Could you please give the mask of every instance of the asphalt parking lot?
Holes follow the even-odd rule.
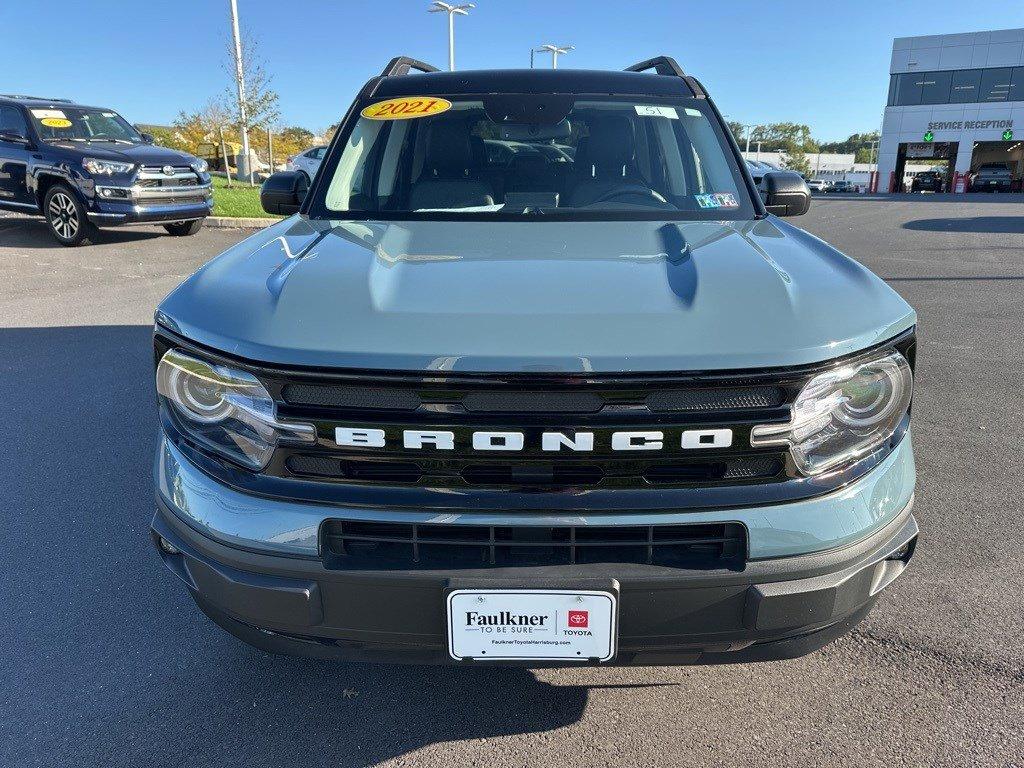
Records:
[[[155,424],[149,327],[156,302],[192,270],[246,233],[210,229],[191,239],[171,238],[150,227],[111,232],[89,248],[54,247],[41,222],[19,217],[0,218],[0,405],[3,607],[0,624],[0,766],[83,766],[650,765],[663,766],[1024,766],[1024,539],[1022,517],[1024,405],[1024,198],[1006,195],[962,202],[935,196],[883,200],[821,196],[799,224],[867,264],[909,300],[921,315],[913,440],[920,470],[916,508],[923,532],[914,563],[857,631],[821,651],[799,660],[736,666],[557,670],[420,668],[333,664],[269,656],[236,642],[204,618],[152,550],[147,531],[152,511],[150,468]]]

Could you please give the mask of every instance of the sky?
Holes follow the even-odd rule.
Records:
[[[659,54],[670,55],[704,83],[726,118],[748,124],[787,121],[809,124],[817,140],[840,140],[852,133],[878,129],[887,92],[889,59],[893,37],[1024,27],[1024,3],[1001,0],[860,0],[695,2],[688,0],[479,0],[469,16],[456,18],[456,67],[462,69],[529,66],[529,50],[544,43],[573,44],[577,49],[560,59],[559,68],[618,69]],[[170,124],[180,111],[196,109],[231,85],[227,69],[230,33],[228,0],[0,0],[0,28],[7,29],[0,51],[0,91],[59,97],[115,109],[132,122]],[[279,97],[283,123],[320,130],[339,120],[360,87],[395,55],[409,55],[444,67],[447,57],[447,25],[443,14],[427,14],[428,0],[237,0],[243,29],[254,38]],[[550,57],[537,53],[537,66],[550,66]]]

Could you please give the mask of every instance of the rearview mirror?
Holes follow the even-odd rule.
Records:
[[[262,185],[260,193],[260,201],[263,208],[267,213],[278,215],[289,215],[298,212],[308,191],[308,181],[305,173],[292,171],[284,171],[272,174]]]
[[[789,171],[777,171],[764,174],[761,184],[761,191],[765,207],[768,212],[778,216],[795,216],[805,214],[809,209],[811,198],[810,191],[805,181],[799,174]]]
[[[155,141],[155,137],[149,133],[143,132],[140,134],[144,143],[149,144],[153,144]]]

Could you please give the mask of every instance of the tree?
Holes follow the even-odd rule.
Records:
[[[762,150],[778,152],[793,153],[799,150],[803,152],[818,152],[818,144],[811,136],[810,126],[789,122],[783,122],[755,126],[752,132],[752,141],[762,141]]]
[[[745,142],[744,129],[743,124],[737,121],[728,121],[727,124],[730,131],[733,135],[736,141],[742,148]]]
[[[258,42],[244,29],[241,35],[242,60],[245,77],[245,95],[246,129],[251,131],[258,126],[268,127],[276,124],[280,120],[279,96],[271,87],[272,77],[268,75],[258,52]],[[242,126],[238,110],[238,104],[233,45],[229,45],[224,67],[230,81],[223,94],[224,106],[230,105],[229,110],[233,116],[232,122],[241,130]]]
[[[212,141],[216,143],[219,139],[219,129],[223,127],[227,130],[225,138],[229,141],[237,141],[237,135],[233,128],[234,117],[232,111],[220,101],[211,99],[200,109],[192,113],[181,111],[174,122],[174,127],[177,133],[182,136],[183,150],[191,152],[196,152],[199,144]]]
[[[880,135],[878,131],[871,131],[873,132],[851,134],[845,141],[837,142],[829,142],[821,145],[822,152],[829,152],[847,154],[855,153],[860,156],[859,150],[864,149],[870,153],[871,143],[879,141]],[[870,162],[867,160],[862,160],[858,159],[857,162]]]
[[[787,170],[794,171],[804,176],[810,175],[810,165],[808,157],[802,147],[798,146],[785,153],[785,163]]]

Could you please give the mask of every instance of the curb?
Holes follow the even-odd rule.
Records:
[[[204,219],[204,226],[217,228],[262,229],[283,219],[277,218],[245,218],[227,217],[209,216]]]

